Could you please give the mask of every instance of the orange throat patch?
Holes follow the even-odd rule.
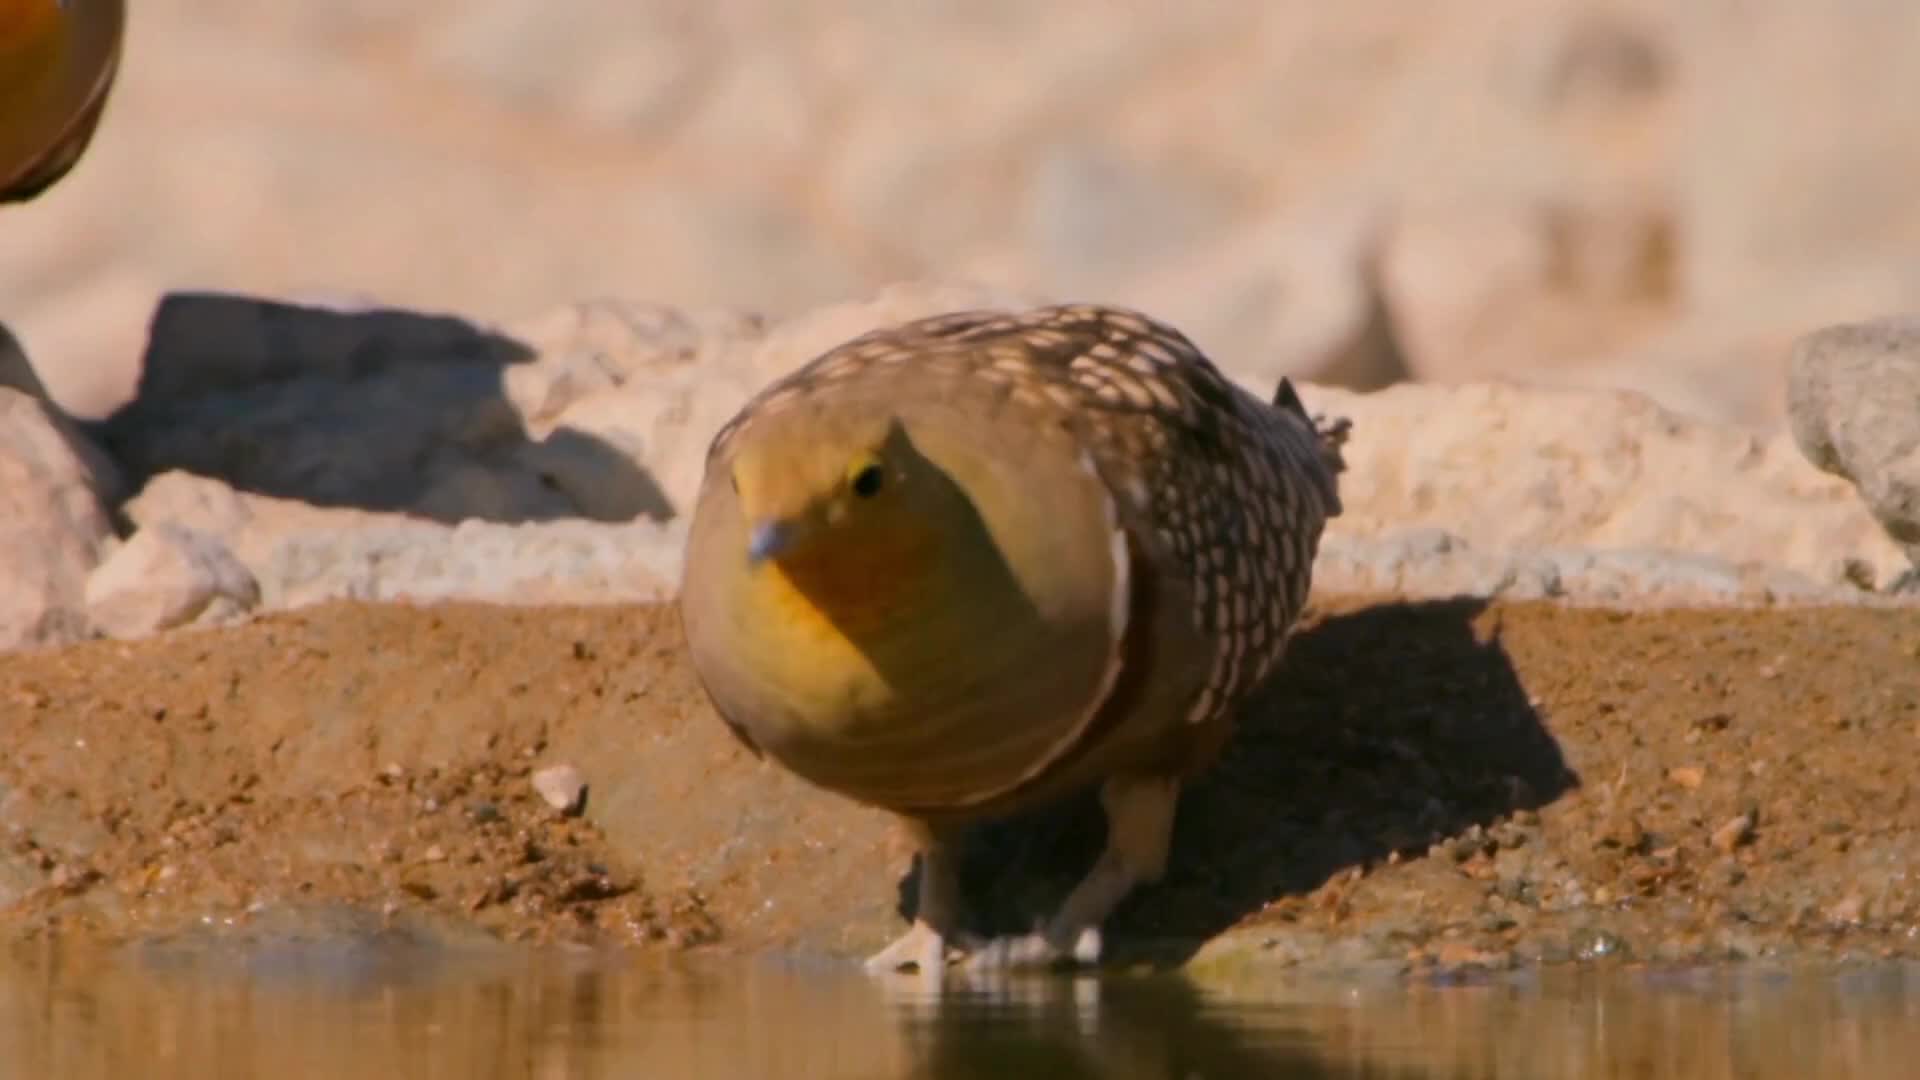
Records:
[[[781,611],[851,639],[881,631],[905,609],[926,597],[935,584],[938,539],[926,528],[875,528],[862,531],[858,545],[841,545],[828,540],[774,559],[759,569],[774,600]]]

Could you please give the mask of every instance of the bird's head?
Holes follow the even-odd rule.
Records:
[[[784,416],[742,431],[730,462],[730,477],[747,530],[746,559],[756,565],[773,559],[787,565],[827,559],[859,561],[883,550],[896,550],[926,529],[924,499],[916,498],[916,478],[931,466],[914,451],[899,421],[882,411],[815,411],[802,422],[782,422]]]
[[[701,503],[718,527],[690,560],[726,574],[761,598],[779,600],[763,617],[817,618],[868,646],[892,638],[902,624],[926,625],[929,605],[942,609],[942,619],[986,619],[1001,609],[993,598],[1016,594],[999,540],[982,515],[980,504],[1007,506],[1021,466],[998,461],[997,444],[972,429],[960,433],[939,402],[900,402],[898,396],[844,385],[817,390],[808,400],[762,411],[732,436],[711,480],[720,487]]]

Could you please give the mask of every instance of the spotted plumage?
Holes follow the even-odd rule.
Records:
[[[818,784],[893,811],[918,826],[930,864],[941,862],[952,828],[1101,782],[1112,826],[1108,854],[1038,937],[978,945],[975,960],[1053,959],[1077,949],[1131,885],[1159,876],[1177,783],[1212,758],[1236,707],[1274,668],[1305,602],[1322,529],[1341,510],[1336,483],[1345,423],[1317,424],[1284,379],[1271,403],[1239,390],[1179,332],[1136,311],[1074,304],[1011,312],[963,311],[881,328],[834,348],[758,394],[713,439],[681,597],[697,664],[722,715],[743,739]],[[926,965],[960,933],[935,881],[913,933],[875,961]],[[849,494],[863,473],[884,499]],[[774,549],[771,565],[748,554]]]
[[[1181,332],[1143,315],[1105,305],[1042,307],[1019,315],[982,311],[946,314],[870,332],[829,352],[765,390],[716,435],[710,453],[721,457],[741,428],[827,387],[885,367],[909,368],[930,386],[952,378],[979,380],[998,388],[1002,406],[1058,409],[1141,528],[1138,537],[1188,579],[1196,624],[1219,641],[1213,667],[1190,721],[1204,722],[1270,673],[1304,604],[1323,521],[1341,511],[1335,478],[1344,423],[1320,431],[1284,379],[1272,405],[1260,402],[1230,382]]]

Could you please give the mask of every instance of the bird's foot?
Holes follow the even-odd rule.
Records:
[[[935,974],[945,969],[950,949],[965,951],[978,942],[969,935],[956,935],[951,938],[924,921],[916,920],[910,929],[864,962],[865,969],[871,974],[883,974],[914,967],[923,975]]]
[[[982,943],[970,951],[963,962],[964,969],[975,973],[1043,970],[1069,963],[1085,966],[1097,965],[1102,952],[1102,935],[1098,926],[1086,926],[1074,932],[1036,931],[1028,934],[1003,936]]]

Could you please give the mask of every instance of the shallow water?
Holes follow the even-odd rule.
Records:
[[[1384,978],[1246,978],[1240,985],[1202,990],[1177,976],[1035,977],[933,992],[910,977],[876,982],[835,963],[788,960],[653,960],[611,955],[429,950],[400,943],[285,942],[254,945],[0,954],[0,1077],[808,1077],[1657,1077],[1906,1077],[1920,1054],[1920,966],[1894,966],[1818,974],[1613,971],[1524,974],[1472,985],[1434,986]]]

